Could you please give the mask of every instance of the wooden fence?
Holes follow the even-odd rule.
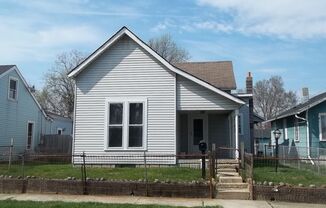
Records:
[[[45,154],[71,154],[72,150],[72,136],[70,135],[42,135],[39,147],[39,152]]]

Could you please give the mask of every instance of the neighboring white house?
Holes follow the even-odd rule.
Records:
[[[242,98],[251,98],[252,94],[246,94],[240,98],[230,93],[236,88],[232,66],[231,62],[192,62],[172,65],[154,51],[127,28],[123,27],[85,60],[67,75],[75,79],[76,83],[73,154],[83,153],[101,155],[134,155],[141,154],[145,151],[149,154],[164,154],[199,153],[198,144],[200,140],[205,140],[210,146],[214,143],[220,147],[239,148],[239,130],[250,132],[248,124],[245,129],[234,127],[239,125],[239,109],[243,106],[249,106]],[[136,159],[119,159],[113,160],[111,157],[110,163],[138,163]],[[174,163],[176,159],[172,159],[155,162],[164,163]],[[250,133],[248,137],[242,140],[250,140]]]

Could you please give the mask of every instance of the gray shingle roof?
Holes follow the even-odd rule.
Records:
[[[312,107],[324,101],[326,101],[326,92],[319,94],[311,98],[307,101],[303,103],[301,103],[281,113],[275,118],[269,121],[275,120],[297,114],[303,112]]]
[[[178,63],[172,64],[176,67],[202,80],[220,89],[225,90],[231,90],[236,89],[236,84],[234,76],[232,61],[213,61],[211,62],[190,62]]]
[[[0,65],[0,75],[11,69],[11,68],[15,66],[16,65]]]

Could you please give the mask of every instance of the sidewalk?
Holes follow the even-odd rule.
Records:
[[[8,199],[25,201],[23,200],[38,201],[53,201],[76,202],[94,202],[105,203],[128,204],[155,204],[159,205],[182,206],[190,207],[197,206],[208,206],[221,205],[225,208],[231,208],[238,207],[240,204],[242,208],[289,208],[293,207],[298,208],[305,208],[309,207],[320,208],[326,208],[326,205],[322,205],[297,203],[277,202],[256,201],[244,200],[230,200],[208,199],[199,199],[177,198],[150,197],[121,196],[100,196],[78,195],[67,195],[45,194],[0,194],[0,200],[4,200]]]

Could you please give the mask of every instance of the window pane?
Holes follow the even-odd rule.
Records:
[[[142,145],[143,141],[142,137],[143,133],[143,127],[141,126],[130,126],[129,129],[129,147],[140,147],[144,146]]]
[[[10,89],[16,90],[16,86],[17,82],[14,80],[10,80]]]
[[[326,139],[326,116],[324,115],[322,116],[321,117],[321,127],[322,135],[322,139]]]
[[[204,139],[203,136],[203,119],[194,119],[193,122],[193,145],[198,145],[200,141]]]
[[[113,127],[109,127],[109,147],[122,147],[122,128],[121,126],[117,127],[115,126]]]
[[[123,108],[123,104],[121,103],[111,103],[109,109],[110,109],[109,116],[109,124],[122,124]]]
[[[132,124],[142,124],[143,122],[143,103],[130,103],[130,104],[129,108],[130,106],[129,112],[130,110],[129,119],[129,123]]]

